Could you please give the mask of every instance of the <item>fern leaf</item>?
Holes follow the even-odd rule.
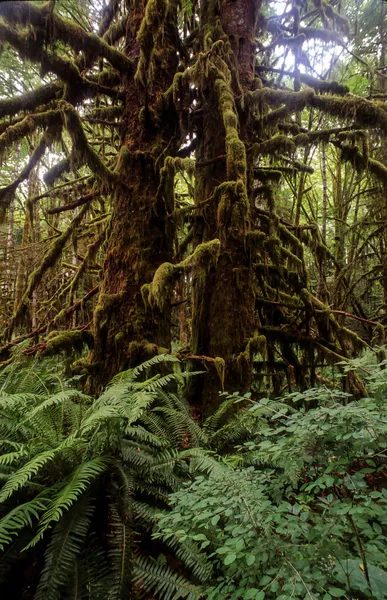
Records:
[[[134,579],[143,590],[150,591],[160,600],[176,600],[183,597],[187,600],[197,600],[202,597],[203,591],[198,587],[188,582],[185,578],[174,573],[165,565],[158,564],[145,558],[141,557],[136,560],[134,568]]]
[[[38,520],[41,512],[45,510],[50,501],[50,499],[39,496],[32,500],[17,506],[3,516],[0,522],[0,550],[4,550],[4,549],[20,531],[26,527],[33,527],[34,520]]]
[[[72,475],[68,483],[58,491],[40,520],[38,533],[26,548],[27,549],[33,546],[41,540],[46,530],[61,519],[64,513],[68,511],[71,507],[87,489],[91,483],[105,471],[109,463],[107,459],[100,458],[96,458],[81,464]]]
[[[80,502],[60,520],[54,529],[50,543],[47,548],[45,555],[45,562],[40,580],[34,600],[61,600],[63,587],[68,583],[70,574],[73,572],[76,560],[78,556],[82,551],[85,539],[89,530],[93,509],[90,499],[86,498],[85,500]]]
[[[35,475],[54,458],[58,451],[58,448],[52,450],[48,450],[39,454],[29,461],[22,467],[12,475],[3,487],[0,493],[0,503],[4,502],[16,491],[21,488]]]

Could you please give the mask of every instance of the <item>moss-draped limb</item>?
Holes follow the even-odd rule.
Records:
[[[5,149],[27,135],[32,133],[39,127],[49,127],[61,121],[61,115],[59,110],[46,110],[48,111],[27,115],[24,119],[13,125],[9,125],[6,129],[0,136],[0,157]]]
[[[109,45],[113,46],[125,35],[128,19],[129,17],[126,15],[120,19],[111,23],[111,24],[102,37]]]
[[[67,102],[61,101],[60,108],[64,123],[69,132],[73,142],[73,152],[75,157],[86,163],[90,169],[103,183],[112,184],[117,184],[119,180],[117,174],[112,171],[108,168],[89,144],[79,116],[73,106]]]
[[[80,224],[88,209],[88,206],[84,206],[73,220],[67,229],[54,241],[49,249],[46,253],[40,265],[36,270],[32,272],[28,280],[27,288],[23,295],[22,299],[13,316],[7,334],[7,338],[11,335],[14,327],[23,317],[28,307],[28,305],[34,291],[41,282],[47,270],[55,265],[59,258],[63,249],[73,232]]]
[[[327,93],[329,92],[340,95],[344,95],[349,92],[349,88],[340,84],[335,81],[329,81],[318,79],[307,74],[288,71],[282,69],[260,65],[256,65],[256,72],[270,72],[282,75],[285,75],[292,78],[299,78],[299,81],[308,87],[313,88],[318,91]]]
[[[66,173],[71,170],[71,159],[72,158],[68,157],[63,159],[57,163],[47,170],[43,177],[44,181],[47,186],[53,186],[56,180]]]
[[[3,188],[0,189],[0,222],[12,199],[17,188],[24,180],[28,178],[31,172],[43,156],[49,144],[53,141],[53,137],[59,133],[55,126],[49,128],[43,135],[27,164],[20,173],[18,177],[14,181]]]
[[[38,107],[58,98],[63,94],[63,85],[56,83],[50,83],[10,99],[0,99],[0,118],[9,115],[14,115],[21,111],[35,111]]]
[[[115,48],[111,47],[108,43],[95,34],[86,32],[82,27],[72,22],[67,21],[50,9],[50,2],[47,2],[40,6],[35,3],[24,1],[16,1],[0,4],[0,16],[9,23],[25,26],[31,24],[45,32],[48,21],[55,32],[55,38],[67,44],[77,52],[83,51],[87,55],[102,56],[114,67],[121,71],[126,73],[132,69],[132,62],[130,58]]]
[[[60,352],[65,352],[67,355],[72,356],[74,351],[78,353],[82,352],[84,345],[86,345],[90,348],[93,347],[93,336],[90,331],[84,330],[75,330],[56,331],[52,331],[48,336],[45,347],[45,355],[51,355]]]
[[[22,58],[27,58],[33,62],[39,62],[43,73],[52,72],[68,85],[67,95],[75,102],[82,100],[86,97],[98,94],[104,94],[114,98],[120,96],[118,91],[107,86],[88,80],[81,76],[78,66],[72,62],[44,49],[43,42],[41,38],[32,37],[28,34],[20,33],[4,25],[0,21],[0,41],[6,42],[12,45],[18,52]]]
[[[152,87],[153,74],[154,68],[154,51],[157,44],[158,38],[162,38],[164,26],[169,7],[167,0],[148,0],[146,4],[145,13],[137,34],[137,40],[140,47],[140,57],[137,66],[135,77],[136,82],[146,91],[147,86]]]
[[[328,114],[348,120],[350,119],[354,121],[355,127],[366,127],[379,130],[387,135],[387,112],[378,104],[353,95],[347,95],[343,97],[330,95],[325,96],[316,94],[313,89],[309,88],[297,92],[267,88],[263,88],[250,93],[253,101],[259,102],[275,107],[286,105],[289,111],[300,111],[307,107],[316,108]]]
[[[208,269],[216,262],[220,252],[220,242],[217,238],[208,242],[203,243],[197,246],[192,254],[179,263],[175,264],[169,263],[163,263],[156,271],[152,282],[143,286],[141,291],[143,296],[144,302],[152,306],[158,306],[161,311],[166,301],[172,290],[174,283],[179,275],[191,269],[197,278],[203,280]]]
[[[333,141],[333,144],[341,150],[341,157],[343,161],[350,162],[357,171],[361,172],[366,169],[376,178],[385,185],[387,185],[387,168],[384,164],[361,153],[358,147]]]

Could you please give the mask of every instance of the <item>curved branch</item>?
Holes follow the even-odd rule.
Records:
[[[100,193],[98,189],[97,191],[91,192],[81,197],[74,201],[64,205],[47,210],[47,214],[57,214],[65,211],[72,210],[77,207],[81,206],[88,203]]]
[[[40,63],[43,72],[51,72],[58,76],[63,82],[67,83],[71,92],[71,98],[74,103],[81,101],[89,95],[103,94],[115,98],[120,97],[120,92],[107,86],[102,85],[97,82],[90,81],[82,77],[78,68],[73,62],[66,60],[51,52],[47,52],[43,47],[43,40],[16,32],[0,22],[0,41],[6,42],[12,45],[17,51],[22,58],[26,58],[34,62]]]
[[[20,111],[34,111],[38,106],[46,104],[51,101],[58,98],[63,92],[63,86],[57,83],[52,83],[40,87],[32,91],[27,92],[21,95],[8,99],[0,100],[0,118],[9,115],[13,115]]]
[[[77,216],[73,220],[69,226],[53,243],[44,257],[41,264],[36,270],[32,272],[28,280],[27,288],[14,314],[7,332],[8,339],[12,334],[13,328],[25,314],[30,300],[34,291],[40,283],[47,270],[55,265],[60,256],[63,249],[73,232],[80,224],[88,209],[87,205],[82,208]]]
[[[41,29],[45,35],[48,23],[55,34],[55,38],[67,44],[77,52],[82,51],[87,55],[92,55],[104,57],[112,66],[122,72],[127,72],[132,70],[132,61],[120,51],[112,47],[97,35],[86,32],[79,26],[64,19],[50,10],[50,3],[48,2],[39,7],[35,3],[24,1],[14,1],[0,4],[0,16],[4,18],[8,23],[26,25],[31,24],[35,27]]]
[[[43,156],[51,140],[54,132],[51,126],[43,135],[38,145],[35,149],[28,163],[24,168],[19,175],[13,182],[2,188],[0,188],[0,208],[1,212],[7,209],[17,188],[24,180],[28,178],[31,172]]]
[[[6,130],[0,135],[0,155],[4,150],[4,149],[29,134],[34,132],[39,127],[48,127],[56,123],[60,122],[61,115],[59,110],[48,110],[43,112],[29,115],[16,124],[8,126]]]

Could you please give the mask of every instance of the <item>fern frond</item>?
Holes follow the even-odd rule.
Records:
[[[40,515],[47,507],[51,499],[39,496],[32,500],[23,504],[18,505],[3,516],[0,521],[0,550],[3,550],[21,530],[27,527],[33,527],[34,520],[38,520]]]
[[[138,557],[135,563],[134,570],[134,579],[143,590],[150,591],[160,600],[176,600],[183,597],[187,600],[198,600],[202,595],[202,589],[190,583],[182,576],[175,574],[165,565],[160,564],[143,557]]]
[[[89,530],[91,519],[94,509],[90,499],[86,498],[73,507],[59,522],[54,528],[50,543],[47,548],[45,555],[45,562],[40,580],[34,600],[61,600],[63,588],[68,582],[75,565],[77,558],[83,549],[85,540]]]
[[[55,457],[58,452],[59,448],[54,448],[56,449],[46,451],[39,454],[29,461],[26,464],[13,474],[5,484],[0,492],[0,503],[4,502],[16,491],[21,488],[35,475]]]
[[[64,513],[67,512],[83,493],[87,490],[91,483],[105,471],[109,463],[108,459],[99,458],[95,458],[87,462],[83,463],[75,470],[67,484],[58,491],[40,520],[37,534],[27,547],[26,549],[33,546],[41,540],[46,530],[61,519]]]
[[[133,369],[133,376],[136,378],[138,374],[145,370],[150,368],[156,365],[160,365],[162,363],[179,363],[180,361],[175,356],[164,354],[160,355],[157,355],[150,359],[142,363]]]
[[[65,403],[70,401],[79,400],[83,402],[92,403],[92,398],[82,393],[75,389],[70,389],[68,390],[63,390],[55,394],[50,396],[33,409],[28,412],[26,416],[26,420],[32,420],[40,413],[48,409]]]
[[[127,598],[131,580],[133,559],[134,559],[133,550],[134,534],[126,522],[121,518],[114,504],[111,504],[109,513],[110,533],[109,531],[110,547],[108,551],[108,555],[112,569],[113,580],[110,589],[109,600],[123,600]]]

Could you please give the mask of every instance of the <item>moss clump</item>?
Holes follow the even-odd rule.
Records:
[[[141,292],[145,305],[156,306],[162,311],[165,303],[172,291],[174,282],[181,273],[192,270],[199,279],[205,275],[211,265],[216,262],[220,252],[221,245],[219,240],[215,239],[197,246],[193,253],[181,262],[174,265],[167,262],[160,265],[155,274],[151,283],[142,286]]]
[[[121,346],[123,343],[125,339],[125,333],[121,331],[116,334],[114,338],[115,344],[117,346]]]
[[[156,271],[152,282],[149,289],[148,301],[152,305],[157,305],[161,311],[164,307],[164,304],[167,298],[170,294],[172,290],[172,285],[177,274],[178,270],[176,266],[167,262],[160,265]]]
[[[307,134],[303,133],[299,133],[299,134],[293,137],[292,140],[295,145],[300,146],[305,146],[309,144],[310,142],[309,137]]]
[[[222,392],[224,389],[225,374],[226,364],[224,359],[220,357],[216,357],[214,360],[214,365],[218,375],[221,385]]]
[[[254,156],[258,156],[265,155],[274,156],[278,153],[285,153],[292,154],[295,149],[295,144],[293,140],[282,134],[278,134],[270,139],[261,143],[254,144],[252,151]]]
[[[255,251],[263,249],[263,245],[267,235],[266,233],[260,230],[255,230],[247,232],[246,237],[246,244],[248,248]]]
[[[85,344],[92,348],[93,344],[93,337],[90,331],[72,330],[66,331],[54,331],[49,334],[46,344],[46,354],[54,354],[63,351],[69,356],[74,350],[81,353]]]
[[[207,271],[211,265],[216,263],[220,253],[221,245],[219,239],[215,239],[198,245],[192,254],[176,266],[183,269],[189,267],[200,271],[204,269]]]
[[[94,311],[94,331],[97,336],[98,332],[107,324],[111,310],[116,305],[121,301],[123,296],[122,291],[114,294],[107,294],[101,293],[99,296],[97,305]]]

